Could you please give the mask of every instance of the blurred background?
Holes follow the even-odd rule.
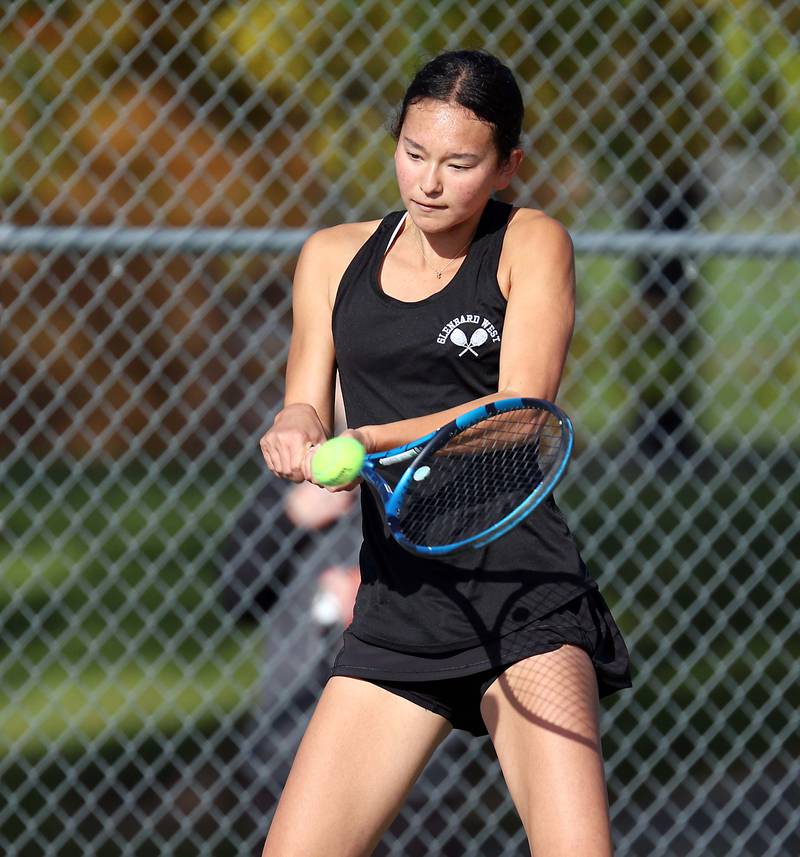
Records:
[[[635,687],[604,704],[603,725],[613,823],[619,855],[788,855],[800,853],[800,635],[798,571],[800,312],[800,6],[793,0],[572,0],[268,2],[264,0],[11,0],[0,5],[0,396],[0,851],[7,855],[255,855],[347,616],[360,523],[351,508],[318,506],[317,494],[290,494],[263,469],[257,441],[279,407],[290,324],[290,281],[297,253],[309,231],[347,219],[372,219],[398,208],[387,125],[414,70],[442,48],[486,47],[515,69],[527,104],[524,168],[505,198],[546,210],[569,226],[577,248],[579,316],[560,401],[577,426],[577,454],[558,497],[632,649]],[[453,734],[443,745],[376,853],[383,855],[523,855],[529,853],[489,742]]]

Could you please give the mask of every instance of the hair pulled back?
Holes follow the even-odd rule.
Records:
[[[500,164],[507,162],[513,149],[519,145],[524,109],[521,93],[512,72],[496,57],[484,51],[471,50],[445,52],[435,57],[419,70],[406,91],[402,104],[391,126],[391,134],[398,140],[409,107],[423,100],[430,99],[458,105],[469,110],[491,127]]]

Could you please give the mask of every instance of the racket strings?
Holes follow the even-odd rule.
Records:
[[[399,520],[404,533],[414,543],[431,545],[450,544],[482,532],[515,511],[557,466],[561,458],[563,433],[560,421],[551,413],[534,409],[525,409],[495,415],[455,435],[440,449],[428,458],[406,490],[406,498],[399,512]]]

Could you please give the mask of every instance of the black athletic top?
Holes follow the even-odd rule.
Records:
[[[381,424],[438,412],[497,391],[500,353],[506,302],[497,282],[497,269],[511,206],[491,200],[485,209],[466,258],[452,280],[438,292],[422,300],[408,303],[384,294],[379,283],[382,262],[402,224],[404,212],[390,213],[353,258],[339,285],[331,322],[348,426]],[[404,652],[443,652],[460,650],[509,633],[596,586],[585,568],[565,520],[552,497],[502,538],[479,550],[469,550],[437,560],[411,555],[388,535],[378,501],[370,489],[361,490],[364,541],[360,553],[361,581],[350,631],[367,642]],[[481,327],[489,336],[473,336]]]

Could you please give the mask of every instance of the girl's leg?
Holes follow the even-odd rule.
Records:
[[[481,712],[491,737],[512,798],[523,822],[534,857],[610,857],[613,851],[598,722],[598,696],[595,673],[588,655],[578,647],[565,645],[555,651],[531,657],[513,665],[490,686],[482,699]]]
[[[358,679],[337,676],[328,680],[299,748],[264,845],[262,857],[365,857],[373,851],[382,834],[397,814],[408,792],[437,746],[452,728],[446,719],[384,689]]]

